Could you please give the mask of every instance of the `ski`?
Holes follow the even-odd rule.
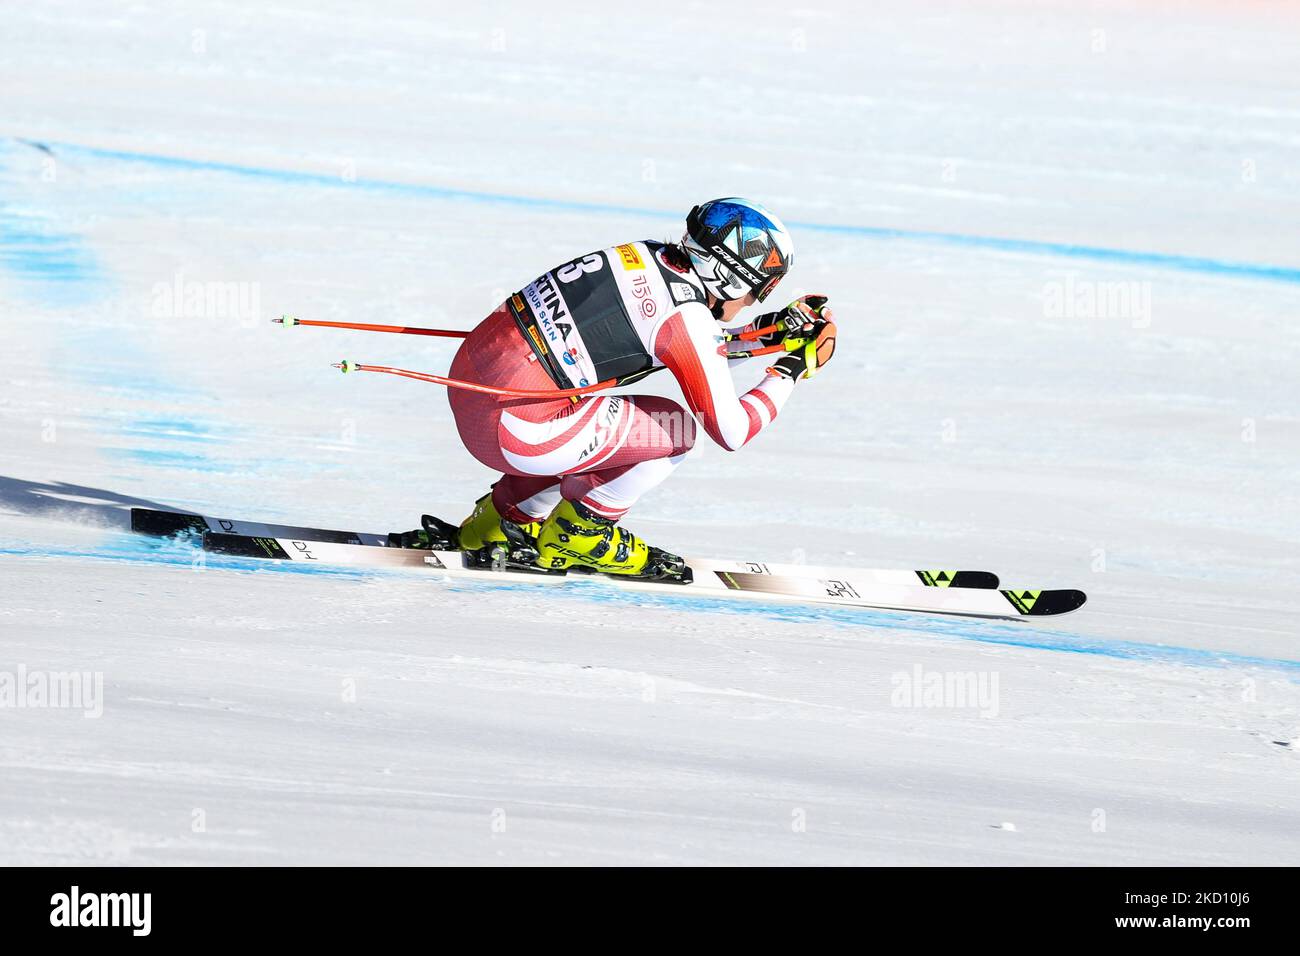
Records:
[[[205,551],[264,560],[302,562],[336,566],[432,570],[448,576],[556,584],[578,580],[596,580],[620,589],[674,593],[685,591],[721,598],[740,598],[990,618],[1013,618],[1063,614],[1082,606],[1087,596],[1076,590],[929,588],[880,578],[881,571],[846,570],[828,578],[772,572],[774,566],[752,565],[738,567],[733,563],[687,557],[688,579],[681,581],[640,580],[586,572],[558,572],[518,566],[496,571],[477,562],[473,552],[371,547],[363,545],[259,535],[243,535],[209,531],[202,536]]]
[[[134,532],[159,537],[170,537],[180,534],[200,535],[210,532],[258,538],[285,539],[294,541],[362,545],[400,550],[394,535],[281,525],[143,508],[131,508],[131,527]],[[852,573],[856,578],[912,586],[993,590],[999,586],[998,576],[991,571],[931,569],[855,569]],[[848,571],[808,565],[742,561],[713,561],[721,568],[740,573],[834,579]],[[420,562],[391,556],[370,561],[371,566],[418,566]]]
[[[272,524],[236,519],[214,518],[198,514],[133,507],[130,511],[132,532],[157,537],[170,537],[182,534],[200,535],[208,531],[242,535],[277,537],[347,544],[387,547],[390,543],[388,534],[381,534]]]

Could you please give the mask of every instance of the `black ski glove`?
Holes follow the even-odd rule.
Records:
[[[820,319],[831,320],[831,310],[827,307],[828,297],[820,294],[808,294],[790,303],[784,309],[759,316],[753,322],[753,328],[763,328],[769,326],[777,326],[774,330],[760,337],[758,341],[764,346],[770,346],[781,342],[788,336],[803,330],[809,330],[814,322]]]

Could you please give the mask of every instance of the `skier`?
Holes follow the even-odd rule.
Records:
[[[665,366],[674,374],[690,409],[658,396],[594,394],[544,400],[508,398],[459,389],[449,389],[449,400],[461,439],[473,456],[502,475],[458,528],[426,518],[424,530],[410,534],[408,544],[477,551],[499,545],[548,569],[582,568],[617,575],[667,579],[682,574],[683,560],[647,544],[616,524],[641,495],[667,478],[693,446],[696,420],[715,443],[734,452],[771,424],[800,379],[811,377],[834,353],[836,330],[825,295],[807,295],[738,329],[737,313],[767,298],[792,265],[793,243],[781,220],[754,201],[725,197],[692,208],[681,243],[637,241],[594,252],[553,268],[511,296],[470,333],[453,359],[450,376],[489,386],[531,390],[573,389],[613,380],[623,386]],[[785,349],[760,383],[737,399],[726,355],[775,344]],[[755,342],[738,339],[740,332],[771,328]]]

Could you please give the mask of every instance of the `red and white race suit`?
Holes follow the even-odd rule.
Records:
[[[501,515],[519,522],[540,520],[564,497],[612,519],[620,518],[642,494],[666,478],[693,446],[696,421],[714,442],[728,450],[738,450],[774,420],[795,386],[792,381],[771,371],[758,385],[737,399],[718,325],[706,303],[705,292],[692,270],[661,243],[643,240],[594,252],[551,270],[510,297],[466,337],[451,365],[451,377],[511,389],[548,390],[579,387],[611,379],[626,381],[666,366],[676,378],[689,407],[689,416],[679,403],[658,396],[597,394],[573,399],[537,400],[498,397],[454,388],[447,392],[460,435],[468,450],[481,462],[504,473],[493,489],[493,501]]]

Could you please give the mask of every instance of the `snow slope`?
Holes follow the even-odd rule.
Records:
[[[0,677],[85,672],[103,679],[94,708],[0,707],[0,863],[1300,863],[1300,654],[1297,637],[1300,304],[1299,13],[1284,6],[1223,4],[758,4],[739,22],[707,3],[593,16],[585,6],[280,3],[273,7],[187,2],[19,4],[0,20]],[[329,369],[340,357],[442,372],[453,344],[269,325],[273,315],[470,327],[509,291],[561,259],[629,238],[675,235],[690,204],[720,193],[758,196],[793,224],[799,254],[788,292],[825,290],[836,302],[843,337],[834,363],[791,401],[776,428],[736,456],[705,447],[628,519],[647,539],[686,551],[834,565],[992,568],[1010,585],[1084,587],[1088,607],[1056,622],[996,623],[655,599],[581,586],[566,590],[443,583],[431,576],[268,569],[130,537],[123,510],[138,502],[272,521],[395,530],[427,511],[458,518],[492,478],[460,448],[441,389]],[[1108,314],[1088,301],[1116,284],[1132,297]]]

